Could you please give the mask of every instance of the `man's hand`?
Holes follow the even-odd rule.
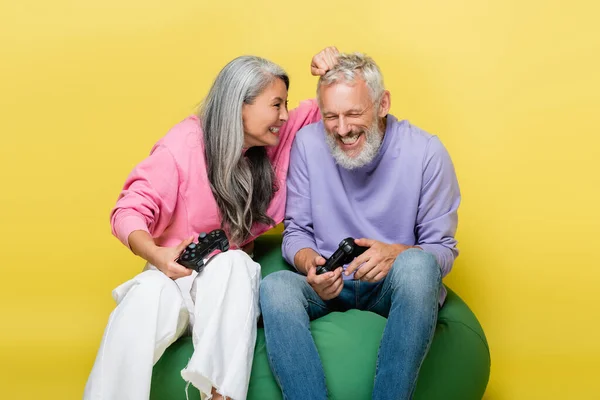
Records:
[[[339,267],[334,271],[319,275],[316,274],[316,266],[324,265],[326,261],[321,255],[314,258],[313,264],[308,268],[307,281],[315,291],[324,301],[332,299],[338,296],[341,292],[343,288],[342,267]]]
[[[294,264],[299,271],[307,276],[307,281],[319,296],[324,300],[329,300],[338,296],[343,288],[342,267],[337,268],[336,270],[319,275],[316,274],[316,267],[325,264],[326,260],[314,250],[310,248],[303,248],[297,252],[294,258]]]
[[[369,247],[363,254],[355,258],[348,266],[345,272],[348,276],[358,269],[355,275],[355,279],[370,282],[377,282],[385,278],[391,269],[395,260],[400,253],[410,248],[417,247],[400,244],[388,244],[371,239],[362,238],[354,240],[358,246]]]
[[[321,76],[331,69],[337,64],[337,60],[339,53],[336,47],[332,46],[324,49],[313,57],[311,64],[311,74],[315,76]]]

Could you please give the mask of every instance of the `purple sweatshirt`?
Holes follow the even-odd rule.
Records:
[[[296,253],[303,248],[311,248],[325,257],[329,257],[337,248],[340,241],[346,237],[375,239],[382,242],[418,245],[435,256],[444,276],[448,274],[458,253],[454,236],[457,228],[457,211],[460,201],[460,192],[453,165],[448,153],[438,138],[425,132],[405,121],[400,121],[388,114],[385,135],[380,149],[374,160],[364,167],[352,170],[346,170],[336,164],[325,141],[326,133],[322,122],[311,124],[298,132],[292,148],[287,183],[287,199],[284,236],[282,245],[284,258],[292,265]],[[444,301],[446,292],[443,288],[439,303]]]

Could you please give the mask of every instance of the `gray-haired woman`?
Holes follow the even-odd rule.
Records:
[[[260,266],[251,259],[253,239],[283,220],[286,195],[285,185],[290,149],[295,134],[301,127],[321,119],[315,100],[307,101],[288,113],[287,108],[288,77],[281,67],[260,57],[242,56],[228,63],[219,73],[202,105],[199,115],[189,117],[172,128],[153,148],[149,156],[134,168],[127,179],[111,215],[112,232],[133,252],[147,261],[145,271],[112,291],[118,306],[110,316],[96,359],[85,389],[84,399],[149,399],[152,368],[168,346],[191,329],[195,351],[181,376],[199,389],[203,398],[219,399],[224,397],[240,400],[246,397],[256,336]],[[231,249],[212,258],[200,275],[174,261],[199,233],[222,227],[229,238]],[[313,75],[321,75],[335,63],[337,49],[328,47],[314,57],[311,64]]]

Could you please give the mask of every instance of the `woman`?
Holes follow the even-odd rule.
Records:
[[[221,70],[203,103],[198,117],[192,116],[177,125],[154,146],[149,157],[136,166],[127,179],[111,216],[112,232],[135,254],[147,261],[145,271],[112,291],[118,306],[110,316],[97,357],[85,389],[84,399],[149,399],[152,368],[167,348],[190,327],[195,351],[186,368],[181,372],[184,379],[199,389],[203,398],[242,400],[246,397],[256,336],[260,266],[249,257],[255,238],[283,220],[286,193],[285,185],[290,149],[295,134],[301,127],[321,119],[315,101],[306,101],[288,114],[287,105],[288,77],[278,65],[257,57],[245,56],[234,59]],[[224,227],[230,242],[230,250],[213,257],[199,275],[174,261],[200,232],[206,232]],[[328,47],[312,59],[312,75],[321,75],[335,63],[337,49]]]

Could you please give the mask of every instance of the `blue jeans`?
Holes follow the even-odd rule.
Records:
[[[380,345],[372,399],[376,400],[393,399],[410,399],[415,389],[419,370],[431,343],[437,320],[439,294],[441,287],[441,271],[433,255],[417,249],[410,249],[400,253],[385,280],[375,283],[350,280],[344,282],[343,290],[337,298],[327,301],[322,300],[307,282],[305,276],[291,271],[279,271],[266,276],[260,285],[260,299],[270,366],[286,400],[298,399],[323,400],[327,399],[326,381],[318,352],[310,331],[310,322],[331,312],[355,309],[371,311],[388,318]]]

